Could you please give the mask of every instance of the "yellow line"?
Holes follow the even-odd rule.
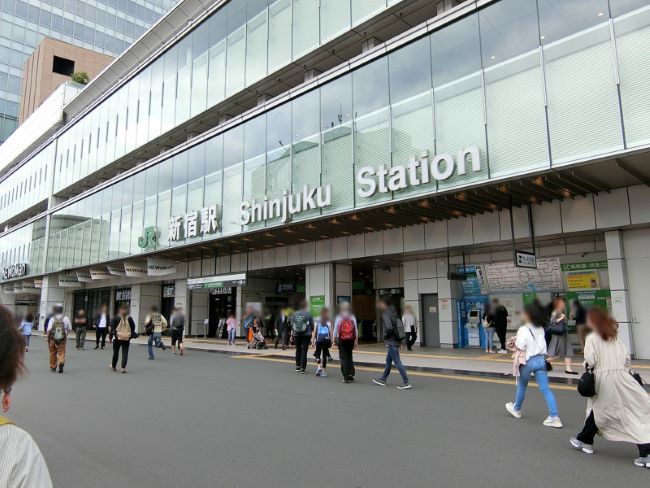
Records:
[[[512,380],[490,378],[484,378],[471,376],[415,371],[409,371],[410,375],[414,376],[464,381],[507,385],[514,386],[516,381]],[[290,364],[294,364],[295,361],[287,359],[281,359],[262,356],[250,355],[238,355],[230,357],[237,359],[250,359],[255,360]],[[572,391],[576,389],[576,386],[551,384],[549,388],[559,390],[568,390]],[[355,369],[372,372],[382,372],[382,368],[375,367],[357,366]],[[536,382],[530,382],[529,385],[536,385]]]

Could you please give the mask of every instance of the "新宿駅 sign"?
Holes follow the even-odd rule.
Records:
[[[168,239],[170,242],[177,241],[187,238],[197,237],[199,233],[202,235],[214,233],[220,229],[220,220],[218,210],[218,205],[207,206],[198,211],[192,211],[182,215],[173,216],[170,218],[168,232],[169,230]]]

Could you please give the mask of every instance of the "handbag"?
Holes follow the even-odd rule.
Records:
[[[639,373],[638,372],[630,371],[629,372],[630,374],[635,380],[639,385],[643,387],[644,383],[645,383],[643,379]]]
[[[577,388],[578,392],[581,396],[589,398],[595,396],[596,394],[595,377],[593,372],[593,368],[586,364],[586,370],[581,376],[578,382]]]

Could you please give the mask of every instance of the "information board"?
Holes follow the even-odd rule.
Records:
[[[517,267],[512,262],[489,264],[485,266],[488,283],[491,293],[508,293],[528,291],[555,291],[564,289],[564,284],[559,259],[557,258],[543,258],[537,260],[537,269],[528,269]]]

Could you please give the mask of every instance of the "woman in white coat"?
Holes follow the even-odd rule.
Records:
[[[607,440],[633,443],[638,445],[640,457],[633,461],[636,466],[650,468],[650,397],[631,375],[628,369],[628,352],[624,344],[617,339],[618,325],[606,312],[598,308],[592,308],[587,315],[587,326],[592,332],[586,339],[584,352],[585,364],[592,368],[595,376],[596,395],[588,399],[588,415],[582,431],[575,437],[570,439],[572,446],[588,454],[592,454],[595,435],[599,433]]]

